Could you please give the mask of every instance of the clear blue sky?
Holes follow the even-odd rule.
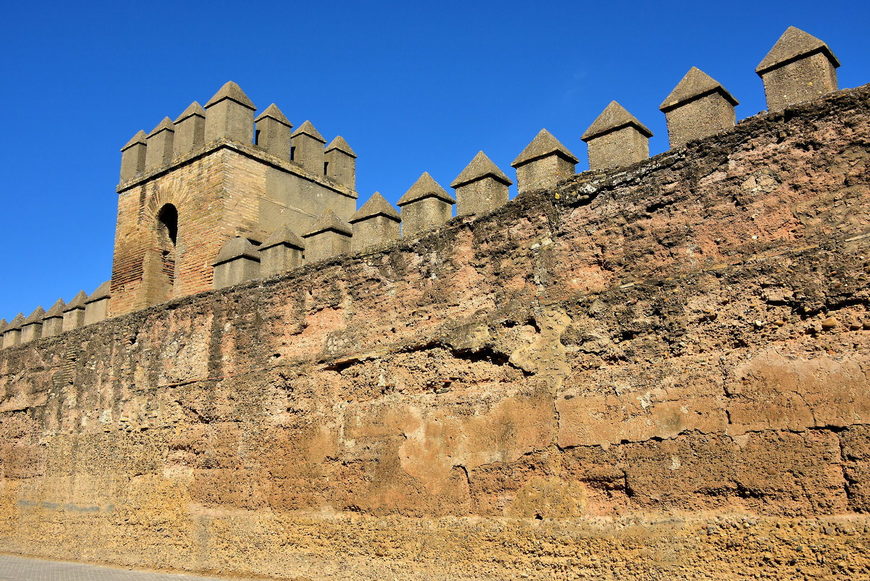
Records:
[[[80,288],[89,293],[110,276],[121,146],[139,129],[150,130],[165,116],[175,118],[193,99],[204,103],[226,80],[236,80],[261,110],[275,101],[295,126],[309,118],[327,139],[341,133],[358,153],[358,187],[362,202],[377,189],[394,203],[424,169],[446,187],[481,148],[512,177],[511,161],[542,127],[548,128],[582,160],[577,170],[586,169],[585,147],[578,137],[610,100],[616,99],[653,130],[652,154],[667,149],[665,125],[657,106],[691,66],[697,66],[724,84],[740,102],[738,119],[764,110],[763,88],[753,69],[789,24],[826,40],[841,61],[840,87],[855,87],[870,81],[870,3],[853,1],[699,2],[450,2],[251,2],[212,0],[205,2],[6,2],[3,12],[0,103],[5,111],[0,138],[3,264],[0,285],[0,318],[49,306],[59,297],[69,300]]]

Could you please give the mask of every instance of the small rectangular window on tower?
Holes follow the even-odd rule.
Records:
[[[295,152],[296,148],[295,146],[291,146],[290,151],[290,160],[293,161],[295,160]]]
[[[328,170],[329,162],[324,162],[323,167],[323,173],[324,175],[328,175]]]

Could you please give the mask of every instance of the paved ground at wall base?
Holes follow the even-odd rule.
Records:
[[[5,555],[0,555],[0,581],[160,581],[220,581],[215,578],[198,577],[182,574],[174,574],[138,571],[66,562],[50,561]]]

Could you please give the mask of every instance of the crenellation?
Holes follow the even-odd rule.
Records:
[[[428,172],[423,172],[417,180],[397,202],[401,212],[402,236],[409,237],[441,225],[452,217],[452,206],[457,202],[432,177]]]
[[[349,154],[341,137],[322,149],[326,166],[313,171],[256,145],[222,137],[120,185],[112,282],[1,326],[0,364],[0,551],[41,556],[262,578],[391,578],[397,570],[412,580],[551,578],[573,571],[590,578],[845,578],[870,567],[864,540],[870,523],[870,400],[868,386],[867,232],[870,85],[743,121],[737,130],[715,134],[647,161],[649,130],[614,101],[584,133],[592,171],[574,175],[576,157],[545,130],[515,160],[520,197],[507,203],[510,179],[481,151],[452,183],[456,201],[426,172],[399,200],[400,213],[377,191],[357,210],[357,193],[340,182],[330,155]],[[692,104],[734,105],[715,87],[675,106],[674,128],[693,119]]]
[[[483,151],[479,151],[472,160],[450,185],[456,192],[457,210],[457,215],[480,215],[493,211],[507,202],[509,194],[509,186],[513,183]]]
[[[104,281],[85,301],[84,324],[88,325],[99,322],[107,318],[108,314],[108,307],[111,296],[111,281]]]
[[[302,235],[305,243],[305,263],[311,263],[343,254],[350,251],[353,232],[351,227],[337,216],[331,209],[327,209],[307,232]]]
[[[583,134],[581,140],[587,144],[590,170],[595,170],[626,166],[648,159],[649,155],[649,139],[654,134],[616,101],[611,101],[608,105]]]
[[[256,145],[273,155],[285,160],[290,160],[290,140],[292,125],[274,102],[255,118],[256,127],[255,136]]]
[[[188,154],[192,151],[202,147],[205,142],[205,132],[206,114],[205,110],[197,101],[193,101],[174,121],[175,133],[173,147],[174,157],[177,158]]]
[[[781,36],[772,48],[756,68],[756,72],[762,79],[769,111],[779,111],[789,106],[808,101],[837,90],[838,86],[836,70],[840,65],[839,61],[825,42],[791,25]]]
[[[379,192],[375,192],[369,199],[349,220],[353,233],[351,244],[351,251],[360,251],[366,248],[396,240],[400,237],[401,216]]]
[[[734,127],[736,120],[734,108],[738,102],[720,83],[696,67],[692,67],[658,108],[665,114],[671,148],[682,146],[690,141],[707,137]]]
[[[21,330],[25,320],[23,313],[18,313],[9,323],[6,328],[3,335],[3,348],[13,347],[21,344]]]
[[[58,299],[45,314],[42,323],[42,337],[49,337],[56,336],[63,332],[63,318],[64,310],[66,306],[63,299]]]
[[[205,133],[205,142],[209,143],[222,138],[249,144],[253,143],[255,105],[235,82],[229,81],[223,85],[215,95],[203,106],[206,112]]]
[[[145,171],[149,171],[166,166],[172,161],[175,130],[173,122],[169,117],[165,117],[147,136],[147,141]]]
[[[260,267],[259,276],[264,278],[286,272],[302,265],[305,246],[304,242],[287,226],[282,226],[270,234],[257,249],[260,255]]]
[[[546,129],[542,129],[523,151],[515,159],[510,165],[515,168],[517,176],[517,188],[519,193],[549,188],[554,186],[573,175],[578,159],[559,141]]]
[[[245,237],[238,236],[229,240],[221,247],[220,252],[213,264],[214,268],[214,288],[219,289],[260,277],[260,267],[261,257],[250,240]]]
[[[66,304],[63,310],[63,318],[62,329],[64,332],[76,329],[85,325],[85,315],[87,295],[84,291],[79,291],[70,302]]]
[[[147,135],[143,130],[139,130],[121,149],[122,155],[120,175],[120,180],[122,183],[132,179],[139,175],[145,171],[147,146]]]
[[[310,121],[306,120],[291,134],[291,151],[290,160],[312,173],[326,176],[324,165],[325,158],[324,147],[326,141]]]
[[[329,178],[351,189],[355,189],[355,167],[357,155],[343,137],[337,136],[324,148],[324,174]]]
[[[21,343],[27,343],[42,337],[43,321],[45,314],[45,310],[39,305],[24,321],[21,328]]]

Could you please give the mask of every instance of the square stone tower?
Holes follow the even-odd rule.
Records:
[[[168,118],[163,120],[148,139],[141,131],[123,149],[111,286],[110,316],[117,316],[168,300],[212,289],[215,262],[222,244],[235,237],[244,237],[257,245],[278,228],[289,227],[297,236],[307,231],[326,210],[332,210],[341,220],[349,220],[356,208],[357,193],[347,181],[328,176],[323,164],[324,150],[299,151],[291,157],[289,122],[273,104],[267,117],[280,119],[289,130],[278,132],[257,131],[263,143],[253,143],[255,106],[238,85],[228,81],[203,108],[195,107],[198,118],[205,116],[201,139],[155,139],[170,134],[184,135],[187,128],[175,126]],[[159,155],[148,155],[152,144],[161,148]],[[189,120],[182,113],[175,124]],[[320,162],[312,164],[307,155]],[[275,140],[288,140],[282,145]],[[257,126],[263,125],[262,115]]]

